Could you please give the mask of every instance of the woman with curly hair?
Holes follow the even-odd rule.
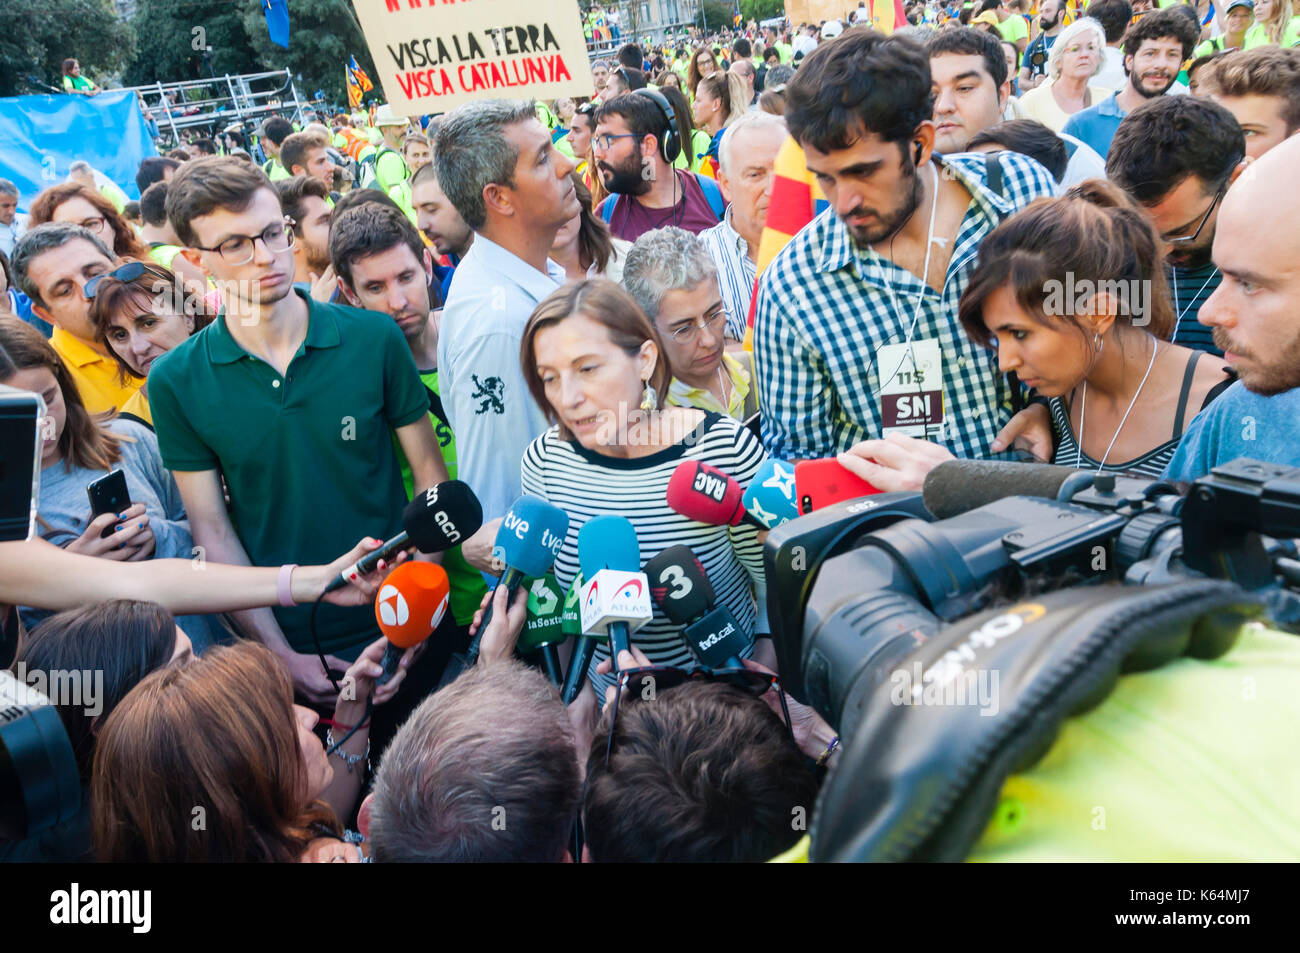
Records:
[[[48,222],[70,223],[83,226],[101,238],[118,257],[149,258],[149,250],[139,238],[135,231],[109,199],[77,182],[65,182],[43,190],[33,202],[30,212],[29,229]]]

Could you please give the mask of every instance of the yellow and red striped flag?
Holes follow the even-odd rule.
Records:
[[[829,205],[817,183],[814,176],[807,170],[804,152],[792,137],[787,137],[775,161],[773,182],[765,224],[756,260],[758,277],[794,235]],[[757,281],[750,305],[744,346],[746,350],[752,350],[753,325],[756,308],[757,292]]]

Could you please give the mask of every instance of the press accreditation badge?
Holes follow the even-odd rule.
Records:
[[[938,341],[930,338],[906,343],[885,345],[877,350],[876,365],[880,386],[882,435],[894,433],[921,438],[935,438],[939,434],[944,416],[942,366],[942,357]]]

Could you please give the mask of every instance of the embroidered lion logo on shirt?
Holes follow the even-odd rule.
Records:
[[[504,383],[500,377],[492,376],[481,382],[476,374],[471,374],[472,379],[476,389],[471,396],[471,400],[481,401],[475,415],[482,415],[490,410],[497,415],[504,415]]]

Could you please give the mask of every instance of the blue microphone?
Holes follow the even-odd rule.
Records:
[[[742,498],[743,505],[749,514],[771,529],[798,517],[796,498],[794,464],[768,457],[759,469]]]
[[[493,563],[505,567],[496,583],[506,585],[509,591],[508,604],[525,578],[543,576],[550,570],[566,538],[569,520],[565,512],[552,504],[537,497],[525,495],[517,499],[503,519],[497,533],[493,550]],[[494,605],[490,600],[480,626],[466,653],[466,663],[471,666],[477,660],[482,636],[491,620]]]
[[[633,525],[626,518],[612,515],[593,518],[583,526],[578,535],[578,556],[585,583],[580,600],[581,627],[584,635],[602,635],[608,637],[615,671],[618,671],[618,653],[630,649],[630,632],[648,622],[653,615],[647,576],[641,571],[639,545]]]

